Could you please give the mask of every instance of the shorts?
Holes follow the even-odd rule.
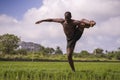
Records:
[[[71,38],[67,38],[67,48],[74,48],[76,43],[81,37],[83,33],[84,30],[80,31],[79,29],[76,29],[74,36]]]

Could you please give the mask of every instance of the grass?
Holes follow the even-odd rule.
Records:
[[[75,62],[76,72],[72,72],[70,68],[68,63],[66,62],[8,62],[10,61],[6,62],[1,61],[0,64],[0,80],[120,80],[120,63],[118,62]]]

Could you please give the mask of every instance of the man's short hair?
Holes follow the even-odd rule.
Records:
[[[72,17],[71,14],[70,10],[69,12],[68,10],[67,13],[66,11],[64,15],[66,15],[64,16],[69,15],[71,17]]]
[[[67,11],[67,12],[64,13],[66,14],[70,14],[71,16],[71,12]]]

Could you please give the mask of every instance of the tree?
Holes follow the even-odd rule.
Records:
[[[116,56],[115,55],[113,52],[107,52],[106,57],[109,59],[111,59]]]
[[[12,34],[3,34],[5,35],[0,35],[0,51],[1,51],[6,54],[10,54],[11,53],[19,46],[18,43],[20,40],[21,39],[16,36]]]
[[[80,52],[80,56],[83,57],[88,57],[89,56],[89,52],[85,50],[83,50]]]
[[[40,44],[40,48],[39,51],[41,55],[48,56],[53,53],[55,52],[54,48],[47,47],[47,48],[41,45]]]
[[[89,52],[85,50],[82,50],[81,53],[83,55],[89,55]]]
[[[96,49],[92,52],[96,55],[99,54],[103,54],[103,49],[99,48]]]
[[[120,51],[117,51],[115,54],[115,58],[118,60],[120,60]]]
[[[55,54],[63,54],[63,53],[59,46],[58,45],[55,51]]]
[[[27,54],[27,50],[25,49],[19,49],[15,52],[17,52],[17,54],[26,55]]]
[[[55,50],[52,48],[47,47],[46,50],[47,54],[52,54]]]

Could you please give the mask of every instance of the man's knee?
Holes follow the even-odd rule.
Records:
[[[67,48],[67,57],[72,57],[73,49],[74,48]]]
[[[72,57],[72,53],[70,53],[68,54],[67,52],[67,57],[70,58]]]

